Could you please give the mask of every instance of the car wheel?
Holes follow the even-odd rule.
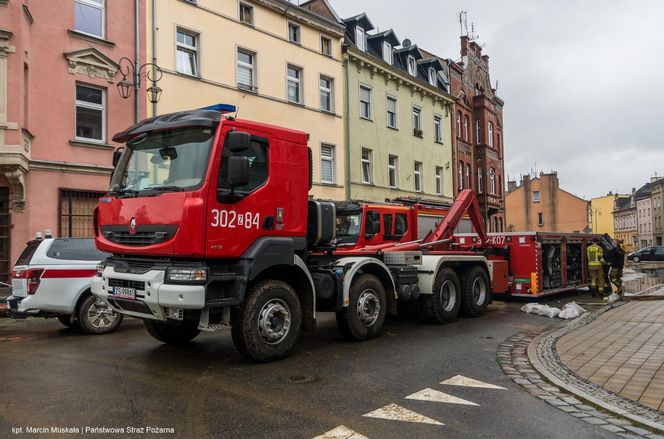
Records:
[[[636,255],[633,259],[634,264],[635,263],[639,263],[640,262],[640,258],[637,256]]]
[[[78,313],[78,321],[83,332],[90,334],[103,334],[112,332],[122,323],[123,316],[114,311],[111,307],[100,299],[93,295],[89,295],[84,299],[79,308]]]
[[[336,313],[336,320],[339,329],[346,338],[356,341],[365,341],[376,337],[381,332],[386,319],[387,309],[387,297],[383,285],[376,276],[369,274],[363,274],[353,281],[349,293],[349,305]]]
[[[302,311],[299,298],[293,288],[285,282],[276,280],[265,280],[252,286],[242,306],[232,314],[231,334],[234,344],[237,350],[246,357],[258,362],[267,362],[279,359],[287,355],[293,348],[297,341],[301,329],[302,317]]]
[[[61,316],[57,316],[57,320],[63,325],[68,328],[71,328],[78,327],[78,321],[73,317],[75,316],[67,315],[59,315]]]

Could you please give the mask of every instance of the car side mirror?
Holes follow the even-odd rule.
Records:
[[[244,156],[235,156],[229,158],[228,171],[228,183],[231,188],[246,186],[249,182],[250,174],[250,165],[248,157]]]
[[[251,142],[251,136],[248,132],[234,131],[230,131],[227,136],[225,147],[229,149],[232,153],[238,153],[249,149]]]
[[[123,152],[124,152],[124,148],[118,148],[113,151],[112,163],[113,167],[116,167],[119,162]]]

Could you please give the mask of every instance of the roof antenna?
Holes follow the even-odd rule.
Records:
[[[467,11],[463,10],[459,12],[459,16],[460,32],[461,36],[468,35],[467,13]],[[464,30],[465,28],[465,32],[464,34]]]
[[[240,107],[238,105],[236,108],[236,112],[234,118],[237,120],[239,112]]]

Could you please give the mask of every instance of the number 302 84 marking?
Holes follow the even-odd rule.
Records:
[[[260,229],[260,213],[255,213],[247,212],[243,214],[232,211],[214,209],[211,211],[212,217],[211,226],[214,227],[236,229],[234,228],[256,229]]]

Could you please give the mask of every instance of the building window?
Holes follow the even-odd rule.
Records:
[[[443,187],[443,168],[441,167],[436,167],[435,181],[436,193],[438,196],[442,195]]]
[[[479,120],[477,120],[476,123],[476,143],[479,145],[481,142],[481,125]]]
[[[398,157],[390,154],[388,161],[388,172],[389,188],[398,188]]]
[[[334,106],[333,108],[334,100],[334,81],[332,78],[321,76],[320,79],[320,110],[328,112],[334,112]]]
[[[199,35],[177,28],[176,49],[176,71],[187,75],[198,76],[198,41]]]
[[[332,52],[332,44],[331,39],[323,36],[321,36],[321,53],[325,55],[331,56]]]
[[[462,116],[461,112],[457,112],[457,122],[456,120],[457,126],[457,137],[459,137],[460,138],[462,134],[461,125]]]
[[[289,22],[288,27],[289,41],[295,43],[300,44],[301,40],[301,31],[300,26]]]
[[[407,63],[408,74],[415,76],[416,72],[416,61],[414,57],[412,56],[408,56]]]
[[[242,49],[238,49],[237,54],[237,87],[244,90],[254,91],[256,90],[255,81],[256,83],[255,60],[255,54],[251,52]]]
[[[414,135],[420,137],[422,136],[421,117],[421,109],[418,107],[413,106],[412,110],[413,118],[413,125]]]
[[[106,192],[95,192],[80,190],[61,189],[59,195],[59,235],[63,238],[92,238],[94,235],[94,227],[93,212],[98,202],[98,199],[104,196]]]
[[[75,102],[76,110],[76,139],[105,143],[106,138],[105,134],[106,128],[106,113],[105,90],[88,86],[80,85],[76,85],[76,98]]]
[[[488,142],[490,147],[493,147],[494,145],[494,127],[492,122],[489,122],[488,125],[488,137],[489,135]]]
[[[301,91],[302,85],[302,69],[288,64],[287,71],[287,98],[289,102],[298,104],[302,104],[302,95]]]
[[[359,50],[365,51],[366,49],[366,37],[365,32],[363,28],[359,26],[358,25],[355,29],[355,43]]]
[[[437,74],[434,68],[429,68],[428,74],[429,82],[431,85],[435,87],[437,84],[437,80],[436,76]]]
[[[468,141],[469,139],[469,118],[466,114],[466,116],[464,116],[463,135],[464,140]]]
[[[496,195],[496,178],[495,171],[492,167],[489,172],[490,188],[490,194]]]
[[[362,183],[367,184],[372,184],[372,161],[371,163],[372,150],[362,148],[362,153],[361,163],[362,173]]]
[[[391,96],[387,96],[387,126],[391,128],[397,129],[397,99]]]
[[[246,24],[253,25],[254,23],[254,16],[253,7],[249,5],[244,3],[240,3],[239,17],[241,22]]]
[[[326,183],[334,184],[336,181],[335,174],[336,176],[335,167],[335,146],[326,144],[321,144],[321,182]]]
[[[360,86],[360,117],[366,119],[371,120],[372,116],[371,107],[371,92],[372,92],[371,88],[364,86]]]
[[[501,133],[498,131],[496,134],[496,150],[500,151],[501,145]]]
[[[422,190],[422,163],[418,161],[414,162],[414,187],[416,192],[421,192]]]
[[[389,42],[385,41],[383,43],[383,60],[387,63],[391,65],[392,65],[393,61],[393,55],[392,46]]]
[[[463,176],[464,164],[461,162],[459,162],[458,167],[458,190],[460,191],[464,189]]]
[[[539,226],[543,226],[543,214],[542,212],[538,212],[538,224]]]
[[[483,193],[483,173],[481,168],[478,168],[477,177],[478,186],[477,187],[478,193]]]
[[[75,30],[81,32],[102,38],[104,38],[105,32],[105,0],[75,0]]]
[[[442,138],[442,120],[441,116],[435,115],[434,118],[434,141],[438,143],[442,143],[443,139]]]
[[[533,194],[533,203],[539,203],[540,201],[540,192],[538,191],[534,191]]]
[[[469,190],[470,189],[472,188],[471,181],[471,166],[472,165],[468,164],[466,166],[466,186]]]

